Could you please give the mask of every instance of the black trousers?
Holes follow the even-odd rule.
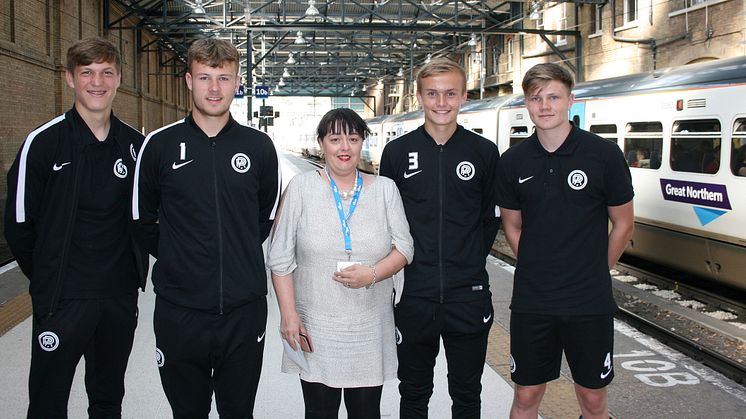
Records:
[[[85,383],[89,402],[88,413],[90,418],[120,418],[122,400],[125,392],[124,377],[137,323],[137,292],[131,295],[117,298],[61,300],[53,316],[49,317],[34,315],[31,365],[29,379],[29,399],[28,418],[67,418],[67,408],[70,391],[76,368],[82,355],[85,359]]]
[[[254,404],[262,366],[267,310],[266,298],[259,299],[222,315],[193,310],[175,305],[157,296],[154,317],[154,325],[157,349],[156,358],[163,388],[176,419],[190,419],[207,418],[210,412],[213,390],[215,394],[218,413],[222,419],[253,417]]]
[[[352,388],[333,388],[320,383],[307,382],[301,379],[301,384],[305,407],[305,419],[337,419],[343,391],[348,419],[380,419],[380,404],[383,386]]]
[[[433,370],[442,338],[446,356],[448,373],[448,390],[452,400],[452,418],[481,418],[481,379],[486,356],[488,334],[493,321],[493,311],[490,292],[486,292],[483,298],[469,302],[439,303],[421,299],[403,297],[395,309],[395,319],[397,330],[398,371],[400,399],[400,418],[428,418],[428,403],[433,391]]]

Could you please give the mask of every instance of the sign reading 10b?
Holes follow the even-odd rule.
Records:
[[[265,99],[269,97],[269,86],[261,85],[256,85],[255,88],[255,92],[254,94],[255,98],[260,99]]]

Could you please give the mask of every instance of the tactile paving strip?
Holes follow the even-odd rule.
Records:
[[[26,292],[24,292],[1,305],[0,306],[0,336],[4,335],[7,332],[30,316],[32,312],[32,307],[30,295]]]

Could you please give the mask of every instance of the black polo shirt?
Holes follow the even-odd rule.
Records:
[[[525,141],[507,150],[498,162],[498,202],[501,207],[521,211],[522,223],[511,310],[518,312],[548,314],[581,315],[613,313],[617,308],[612,295],[607,259],[608,239],[608,207],[621,205],[630,201],[634,197],[630,173],[622,152],[616,144],[574,126],[564,143],[553,153],[547,152],[539,142],[535,133]]]
[[[61,294],[62,298],[80,299],[116,297],[126,295],[136,295],[139,281],[128,228],[128,195],[132,192],[128,177],[133,176],[123,163],[123,159],[132,159],[130,155],[123,155],[115,139],[116,131],[114,122],[105,141],[99,141],[76,111],[75,114],[81,150],[77,205],[69,252],[69,263],[65,272],[66,276]]]

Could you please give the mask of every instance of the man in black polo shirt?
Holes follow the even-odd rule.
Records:
[[[623,251],[633,232],[633,192],[630,173],[623,155],[616,144],[575,127],[567,120],[572,101],[573,76],[557,64],[539,64],[528,71],[522,83],[529,115],[537,128],[530,138],[506,151],[498,163],[498,198],[506,237],[517,258],[511,309],[511,374],[516,386],[511,412],[511,418],[535,418],[548,381],[558,378],[563,349],[570,366],[583,418],[608,418],[606,385],[613,379],[613,314],[617,308],[613,299],[609,271]]]
[[[112,114],[112,104],[121,80],[121,60],[116,46],[106,39],[90,38],[75,43],[67,52],[66,82],[74,92],[74,106],[68,112],[49,121],[29,134],[8,174],[8,197],[5,218],[5,236],[20,268],[30,281],[29,289],[33,306],[33,335],[30,373],[28,418],[67,417],[67,405],[74,374],[81,357],[85,357],[85,381],[89,402],[89,418],[121,418],[121,405],[124,394],[124,377],[137,323],[137,287],[144,287],[147,270],[147,255],[137,247],[130,233],[128,218],[129,200],[136,158],[143,140],[142,134],[119,120]]]

